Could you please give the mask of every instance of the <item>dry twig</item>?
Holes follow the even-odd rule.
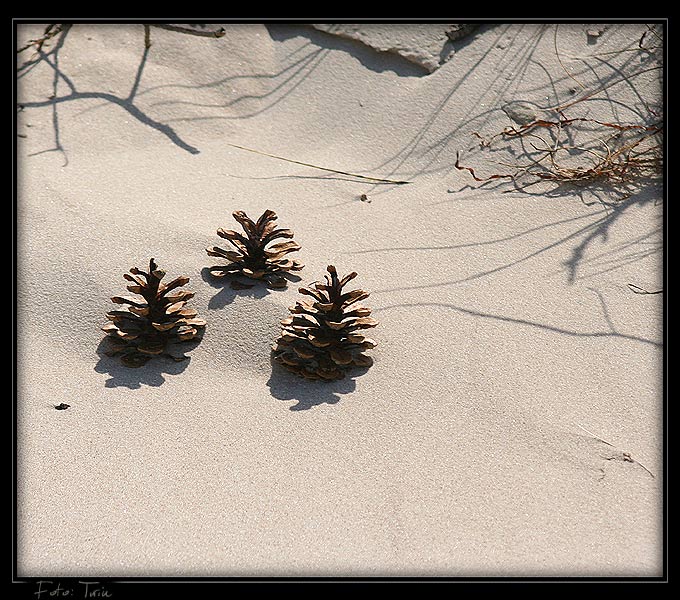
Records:
[[[145,48],[149,49],[151,45],[150,36],[150,27],[152,26],[170,31],[201,37],[220,38],[226,34],[226,30],[221,27],[217,30],[210,30],[202,31],[178,25],[165,24],[161,23],[150,23],[144,25],[145,29]]]
[[[222,37],[226,34],[226,30],[222,27],[217,30],[210,30],[202,31],[181,26],[168,24],[155,23],[151,23],[152,26],[175,32],[202,37],[218,38]]]
[[[629,282],[628,286],[634,293],[644,295],[650,295],[663,293],[663,289],[652,291],[651,292],[645,289],[630,283]]]
[[[44,31],[42,36],[33,40],[29,40],[24,46],[17,50],[17,54],[18,54],[32,47],[36,47],[36,53],[42,51],[43,45],[49,40],[59,34],[63,30],[64,26],[63,24],[49,24]]]
[[[631,454],[627,452],[622,452],[621,457],[624,462],[629,462],[638,464],[654,478],[656,477],[647,467],[638,461],[632,458]],[[582,430],[597,440],[609,446],[618,450],[618,448],[609,442],[591,432],[579,424],[575,424]],[[611,460],[617,457],[611,457],[606,460]]]

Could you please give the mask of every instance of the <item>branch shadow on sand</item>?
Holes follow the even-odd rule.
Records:
[[[212,287],[219,291],[209,300],[208,308],[212,310],[223,308],[233,302],[237,296],[249,296],[256,299],[260,299],[265,297],[270,293],[278,291],[285,291],[287,288],[276,289],[270,288],[263,282],[254,282],[253,287],[245,289],[236,289],[231,286],[232,279],[228,277],[217,278],[211,275],[209,267],[204,267],[201,271],[201,278]],[[296,283],[302,280],[299,276],[291,274],[287,274],[287,279],[289,283]]]
[[[298,403],[290,406],[289,411],[304,411],[323,404],[336,404],[340,401],[341,397],[354,391],[356,386],[355,378],[363,373],[367,369],[358,369],[344,379],[330,382],[324,381],[310,381],[297,376],[287,370],[271,358],[272,372],[267,384],[273,397],[283,401],[294,400]]]
[[[139,108],[134,102],[137,94],[149,53],[150,47],[144,47],[141,59],[136,71],[129,94],[124,98],[108,92],[88,91],[84,92],[78,90],[73,82],[61,68],[59,64],[59,55],[71,27],[67,25],[61,33],[53,49],[49,53],[39,50],[39,60],[26,64],[26,68],[23,72],[20,67],[18,79],[24,75],[39,62],[47,64],[54,71],[53,88],[53,93],[47,100],[21,102],[21,108],[26,109],[31,108],[52,107],[53,113],[53,125],[55,133],[55,147],[35,154],[41,154],[53,151],[59,151],[66,156],[65,149],[61,146],[57,107],[61,103],[86,99],[99,99],[121,107],[131,116],[141,123],[153,128],[163,134],[178,147],[192,154],[198,154],[199,150],[182,139],[173,128],[152,118]],[[65,84],[69,91],[66,95],[58,95],[59,82]]]
[[[123,364],[119,357],[105,355],[111,348],[106,337],[101,340],[96,352],[100,358],[94,368],[95,372],[111,376],[104,384],[106,388],[125,387],[129,389],[138,389],[145,385],[153,387],[158,387],[164,383],[167,375],[178,375],[186,369],[191,361],[190,357],[180,362],[176,362],[169,358],[155,357],[144,365],[137,368],[132,368]],[[182,351],[186,353],[197,347],[201,339],[196,339],[180,343]]]

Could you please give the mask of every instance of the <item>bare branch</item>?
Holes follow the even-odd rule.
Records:
[[[226,31],[223,27],[218,30],[205,31],[201,31],[180,26],[167,24],[152,23],[144,27],[152,26],[167,30],[201,37],[220,38],[226,34]]]
[[[43,46],[48,40],[57,35],[62,31],[64,26],[61,24],[49,24],[41,37],[33,40],[29,40],[27,44],[18,50],[17,49],[17,54],[22,52],[35,45],[37,52],[41,51]]]

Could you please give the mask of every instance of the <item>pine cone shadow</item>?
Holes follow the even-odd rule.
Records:
[[[342,395],[348,394],[354,391],[356,387],[355,377],[359,376],[369,369],[358,368],[341,380],[333,381],[310,381],[293,374],[271,358],[272,372],[267,384],[273,397],[283,401],[297,400],[297,404],[290,406],[290,411],[298,411],[307,410],[322,404],[335,404],[339,402]]]
[[[105,381],[105,388],[125,387],[132,389],[138,389],[145,385],[155,387],[162,385],[165,381],[164,375],[176,375],[184,371],[190,362],[191,358],[178,362],[162,357],[154,358],[141,367],[135,368],[128,367],[122,363],[119,357],[106,355],[106,351],[111,349],[107,338],[103,338],[96,351],[100,358],[94,368],[97,373],[107,374],[111,377]],[[180,344],[183,352],[187,352],[194,349],[200,342],[200,337]]]
[[[227,277],[221,278],[214,277],[210,272],[209,267],[204,267],[201,271],[201,278],[212,287],[220,290],[209,300],[208,309],[220,309],[233,302],[236,296],[250,296],[257,299],[260,299],[266,296],[271,292],[280,291],[285,291],[287,288],[274,289],[267,286],[265,282],[255,282],[252,288],[238,290],[231,287],[231,278]],[[291,282],[297,282],[302,281],[300,277],[296,275],[287,274],[287,279]]]

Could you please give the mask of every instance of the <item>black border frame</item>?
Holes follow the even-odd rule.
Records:
[[[663,574],[657,577],[557,576],[440,576],[406,577],[396,576],[354,577],[311,576],[139,577],[61,577],[57,576],[21,577],[17,575],[17,382],[18,372],[17,349],[17,193],[18,168],[17,159],[17,96],[16,61],[17,25],[53,22],[111,24],[178,23],[282,24],[343,23],[416,24],[449,22],[472,23],[483,25],[514,23],[522,24],[591,23],[595,24],[646,23],[662,25],[664,38],[663,59],[663,103],[668,106],[668,49],[670,17],[596,18],[551,18],[547,17],[521,18],[417,18],[278,17],[194,18],[76,18],[43,16],[39,17],[12,17],[12,70],[14,78],[12,89],[13,135],[12,173],[13,195],[12,203],[13,355],[12,387],[13,399],[12,448],[12,571],[9,592],[10,597],[24,597],[42,600],[86,598],[85,591],[94,592],[90,598],[147,598],[151,595],[195,592],[216,594],[232,591],[232,585],[262,584],[339,583],[367,584],[376,583],[669,583],[668,562],[668,367],[667,361],[668,331],[668,259],[667,244],[668,222],[668,139],[667,112],[664,116],[663,215],[663,337],[662,379],[663,383],[663,506],[662,510],[663,532]],[[58,587],[70,594],[49,594]],[[187,589],[191,585],[200,585],[197,590]]]

